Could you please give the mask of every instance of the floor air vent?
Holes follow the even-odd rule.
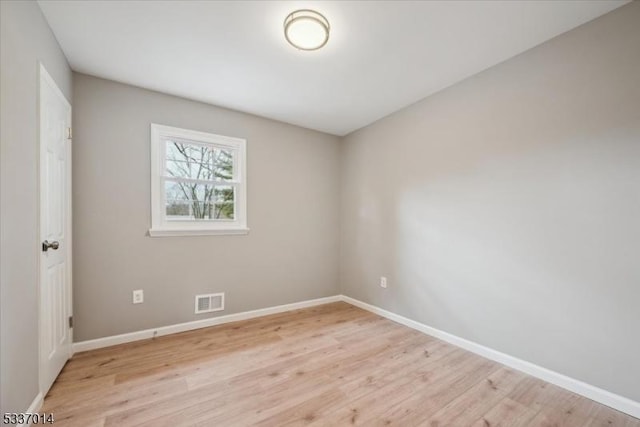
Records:
[[[224,310],[224,293],[217,293],[213,294],[196,295],[195,300],[195,313],[198,314],[211,312]]]

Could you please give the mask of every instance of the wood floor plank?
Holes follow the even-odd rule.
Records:
[[[533,418],[537,415],[537,411],[512,400],[507,396],[475,422],[471,427],[522,427],[528,425]]]
[[[319,425],[367,425],[377,421],[385,425],[403,425],[403,420],[413,408],[424,405],[428,401],[437,399],[441,402],[447,403],[459,395],[461,387],[465,390],[488,374],[490,370],[496,369],[495,365],[483,359],[476,358],[468,352],[460,351],[452,359],[437,361],[421,370],[409,373],[393,380],[372,393],[367,394],[358,399],[351,399],[344,405],[326,416]],[[453,362],[455,369],[447,369],[447,365]]]
[[[58,426],[106,427],[111,426],[287,426],[308,425],[317,426],[370,425],[482,427],[513,426],[640,427],[639,420],[567,391],[345,303],[334,303],[166,336],[77,354],[68,362],[46,397],[42,411],[53,413]]]
[[[436,426],[444,426],[452,424],[459,425],[472,425],[479,417],[488,412],[504,398],[520,381],[524,379],[525,375],[516,371],[506,368],[502,368],[488,376],[484,381],[475,385],[438,411],[424,423],[425,425]]]

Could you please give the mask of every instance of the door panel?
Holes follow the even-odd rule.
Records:
[[[71,241],[70,237],[71,203],[70,196],[71,174],[71,143],[67,137],[71,124],[71,107],[46,71],[42,66],[40,72],[40,208],[41,265],[40,286],[40,386],[44,395],[48,390],[71,354],[72,335],[68,319],[71,314]]]

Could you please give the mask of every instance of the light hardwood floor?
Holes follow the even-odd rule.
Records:
[[[356,425],[441,426],[589,426],[640,426],[639,420],[577,395],[345,303],[336,303],[76,354],[68,363],[46,397],[42,412],[53,412],[58,426],[274,426],[297,425],[326,426]]]

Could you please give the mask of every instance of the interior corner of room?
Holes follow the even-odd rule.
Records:
[[[299,395],[286,397],[282,410],[260,418],[247,403],[219,416],[218,425],[345,423],[357,417],[343,400],[349,393],[378,410],[357,419],[360,424],[385,419],[407,425],[448,420],[459,427],[506,414],[516,406],[522,425],[600,425],[608,416],[614,425],[640,425],[640,1],[498,2],[313,2],[299,12],[290,2],[74,2],[0,1],[1,395],[2,414],[37,412],[55,407],[43,403],[63,364],[68,375],[74,361],[86,368],[94,354],[103,363],[119,348],[138,364],[135,345],[176,352],[189,342],[205,360],[200,340],[228,346],[224,368],[231,370],[236,356],[250,367],[291,352],[371,341],[356,355],[343,354],[354,381],[332,388],[311,376]],[[429,396],[441,406],[423,407],[422,418],[409,418],[397,408],[416,408],[420,392],[390,376],[431,356],[437,355],[426,370],[440,382],[438,358],[449,354],[478,379],[465,390],[501,381],[500,398],[480,414],[465,412],[463,399]],[[409,396],[381,411],[384,398],[365,399],[366,378],[378,375],[364,369],[396,358],[393,347],[425,353],[384,373],[379,389],[393,384]],[[161,46],[152,42],[154,20],[122,20],[118,35],[104,29],[119,16],[149,13],[160,21],[177,10],[191,17],[192,37],[164,27],[178,41]],[[296,45],[291,25],[298,18],[316,20],[325,31],[316,46]],[[527,383],[557,389],[566,405],[544,411],[551,398],[516,393]],[[261,389],[285,394],[284,367],[257,373]],[[104,425],[136,425],[133,409],[149,408],[141,401],[126,414],[112,408],[99,418]],[[230,39],[229,43],[200,41],[211,23],[196,16],[212,9],[220,13],[211,19]],[[201,387],[202,377],[190,376],[185,381],[154,385],[174,397]],[[115,43],[133,42],[105,66],[107,36]],[[440,42],[401,46],[411,35],[443,36]],[[439,13],[456,23],[448,30],[420,14]],[[123,383],[156,373],[126,371]],[[464,59],[448,47],[464,40]],[[299,359],[321,371],[317,355]],[[47,371],[43,362],[56,356],[60,367]],[[297,368],[288,373],[297,380],[312,368]],[[248,388],[247,372],[231,381]],[[214,422],[185,403],[201,422]],[[256,341],[233,341],[244,332]],[[117,384],[116,372],[100,378]],[[175,61],[163,73],[160,61]],[[267,18],[278,22],[271,34]],[[385,33],[385,23],[401,31]]]

